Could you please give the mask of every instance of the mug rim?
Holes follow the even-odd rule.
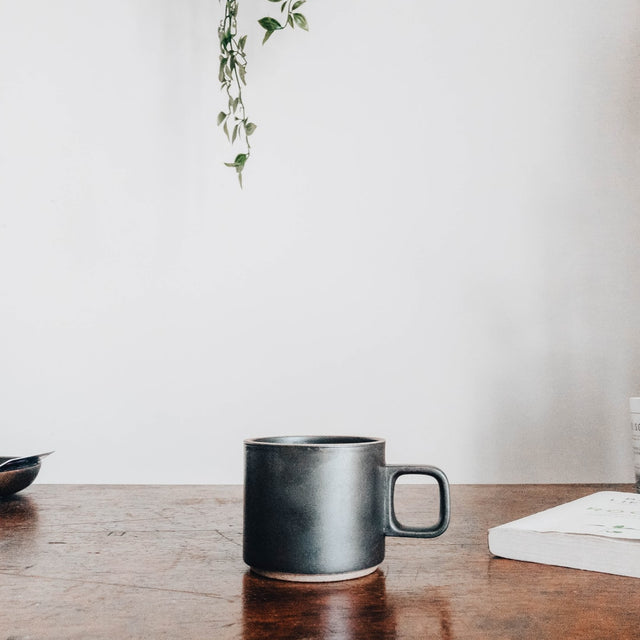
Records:
[[[377,437],[361,436],[321,435],[289,435],[285,436],[273,436],[252,438],[244,440],[245,446],[270,447],[303,447],[327,448],[364,447],[384,444],[385,440]]]

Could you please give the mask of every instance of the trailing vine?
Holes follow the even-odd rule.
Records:
[[[256,129],[256,124],[249,120],[244,103],[242,89],[246,84],[246,76],[247,60],[245,50],[247,35],[238,37],[237,28],[238,0],[225,0],[224,16],[219,25],[218,32],[220,48],[218,79],[227,99],[227,109],[219,112],[217,119],[218,126],[222,125],[224,133],[232,146],[237,140],[245,150],[237,154],[232,162],[225,162],[226,166],[235,168],[241,188],[242,186],[242,173],[251,153],[250,137]],[[265,17],[257,21],[264,30],[263,45],[277,31],[284,29],[288,26],[292,28],[298,27],[308,31],[307,19],[298,10],[307,0],[269,0],[269,2],[280,4],[281,22],[271,17]]]

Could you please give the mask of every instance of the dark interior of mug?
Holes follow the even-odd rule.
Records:
[[[253,444],[305,445],[349,445],[360,444],[377,443],[383,441],[379,438],[354,436],[282,436],[257,438],[246,441]]]

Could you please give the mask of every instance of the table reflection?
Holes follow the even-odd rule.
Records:
[[[339,582],[307,584],[286,582],[267,579],[248,572],[243,579],[243,640],[296,638],[353,640],[375,638],[388,639],[413,638],[452,639],[451,608],[448,593],[441,588],[418,587],[414,590],[401,589],[397,591],[389,587],[389,581],[380,570],[360,579]]]
[[[289,638],[340,638],[346,640],[371,637],[382,638],[396,638],[396,618],[394,608],[388,606],[384,575],[377,571],[370,575],[356,580],[327,583],[292,583],[268,579],[248,573],[243,577],[243,640]]]
[[[29,496],[17,495],[0,498],[0,536],[9,532],[17,528],[28,528],[37,526],[38,512],[36,504]]]
[[[0,569],[13,569],[13,553],[29,544],[33,545],[38,527],[38,509],[35,501],[27,496],[18,495],[0,498],[0,548],[3,552],[0,558]]]

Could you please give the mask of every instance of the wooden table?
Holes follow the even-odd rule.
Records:
[[[56,639],[195,638],[199,639],[330,638],[555,639],[597,638],[618,640],[640,638],[640,580],[636,579],[492,558],[486,544],[487,528],[601,489],[633,491],[632,485],[544,485],[452,486],[452,521],[449,530],[437,540],[387,539],[387,557],[378,572],[355,581],[314,585],[285,583],[261,578],[248,572],[242,561],[242,488],[238,486],[93,486],[36,484],[12,499],[0,502],[0,639]],[[399,486],[399,511],[407,521],[428,522],[435,498],[432,487]]]

